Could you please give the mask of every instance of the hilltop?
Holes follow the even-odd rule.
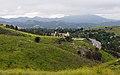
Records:
[[[103,29],[108,32],[111,32],[112,34],[112,32],[118,35],[120,35],[120,26],[95,26],[97,27],[93,27],[89,29]]]

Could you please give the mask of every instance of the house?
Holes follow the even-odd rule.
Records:
[[[56,33],[51,33],[52,36],[63,37],[70,36],[70,33],[69,32],[65,33],[54,32]]]

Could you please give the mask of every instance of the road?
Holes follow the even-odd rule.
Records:
[[[102,48],[101,42],[98,41],[94,39],[89,38],[91,41],[93,45],[94,46],[100,49]],[[84,40],[86,38],[73,38],[73,40]]]
[[[102,48],[101,44],[102,43],[94,39],[90,39],[93,45],[94,46],[95,46],[100,49]]]

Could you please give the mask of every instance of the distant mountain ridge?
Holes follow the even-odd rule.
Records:
[[[35,27],[36,28],[40,27],[45,28],[55,28],[57,27],[70,28],[86,27],[89,27],[103,25],[103,26],[106,25],[111,25],[109,26],[114,25],[120,25],[120,21],[109,19],[104,18],[96,15],[78,15],[74,16],[67,16],[60,18],[47,18],[35,17],[31,18],[25,17],[12,18],[8,19],[0,18],[0,23],[9,24],[17,25],[18,26],[24,28],[31,28]]]

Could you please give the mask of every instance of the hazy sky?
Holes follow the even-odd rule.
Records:
[[[50,18],[57,17],[61,17],[65,15],[73,15],[90,14],[95,14],[109,18],[116,19],[120,19],[120,0],[0,0],[0,16],[8,18],[15,17],[21,17],[19,16],[24,17],[26,16],[31,17],[37,16],[44,17],[52,17]]]

